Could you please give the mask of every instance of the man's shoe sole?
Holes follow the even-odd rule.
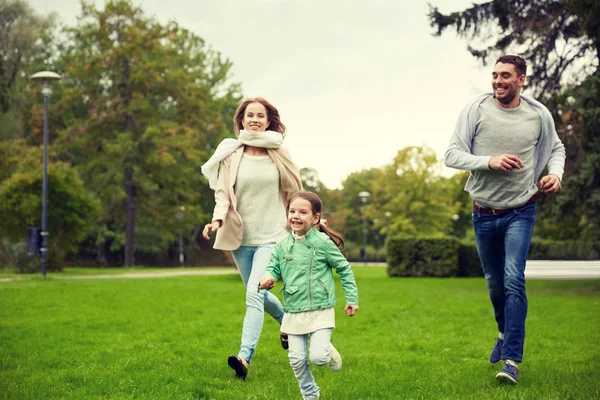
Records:
[[[499,372],[496,376],[497,381],[501,383],[512,384],[516,384],[519,382],[516,380],[511,376],[505,373],[501,372]]]

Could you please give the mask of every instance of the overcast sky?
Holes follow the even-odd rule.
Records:
[[[286,144],[298,166],[315,168],[328,188],[339,188],[347,175],[365,168],[378,167],[389,163],[400,149],[412,145],[432,147],[441,160],[459,112],[468,100],[490,88],[492,67],[481,67],[466,49],[466,43],[449,30],[441,37],[433,37],[427,16],[427,1],[373,0],[367,1],[337,0],[133,0],[148,14],[164,22],[172,20],[193,31],[233,63],[232,82],[241,82],[244,97],[262,96],[277,106],[288,131]],[[80,11],[79,0],[28,0],[39,13],[57,12],[62,22],[73,26]],[[430,0],[443,12],[463,10],[474,2],[467,0]],[[105,0],[96,0],[97,6],[102,6]],[[445,169],[445,175],[453,172]]]

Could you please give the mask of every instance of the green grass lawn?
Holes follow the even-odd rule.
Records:
[[[153,279],[102,279],[68,280],[55,278],[0,282],[0,399],[221,399],[228,400],[269,399],[300,399],[299,390],[288,362],[287,353],[280,347],[277,324],[268,317],[247,380],[239,381],[227,364],[227,355],[237,352],[245,308],[243,286],[238,275],[190,276]],[[324,400],[390,399],[600,399],[600,281],[528,281],[529,309],[525,355],[519,386],[499,386],[493,378],[500,367],[491,365],[486,361],[497,334],[483,279],[387,278],[384,268],[355,268],[360,297],[360,309],[354,318],[345,317],[340,300],[333,342],[343,356],[343,370],[336,374],[325,368],[312,368]],[[338,281],[338,297],[343,295]]]

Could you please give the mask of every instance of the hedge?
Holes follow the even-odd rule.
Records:
[[[388,239],[387,251],[388,275],[392,277],[399,276],[410,276],[414,277],[431,276],[445,277],[454,276],[463,277],[484,276],[475,243],[471,241],[460,241],[454,237],[440,238],[415,238],[397,237]],[[590,242],[572,241],[556,241],[532,239],[528,260],[591,260],[600,259],[600,246]]]
[[[389,238],[387,245],[388,276],[446,277],[458,275],[458,257],[459,241],[455,238]]]

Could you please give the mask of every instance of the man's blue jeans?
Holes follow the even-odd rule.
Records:
[[[264,275],[268,266],[272,250],[275,244],[272,243],[259,246],[243,246],[232,252],[233,258],[240,272],[241,277],[246,287],[246,312],[243,324],[242,333],[241,345],[238,357],[246,359],[250,363],[261,333],[264,321],[264,314],[265,310],[269,314],[281,325],[284,313],[282,304],[275,295],[265,290],[258,291],[258,287],[260,280]]]
[[[525,323],[528,307],[525,286],[525,267],[533,232],[536,215],[536,206],[534,202],[500,215],[484,214],[474,211],[472,216],[478,252],[482,265],[499,332],[505,335],[502,347],[502,359],[522,362],[525,333]]]

